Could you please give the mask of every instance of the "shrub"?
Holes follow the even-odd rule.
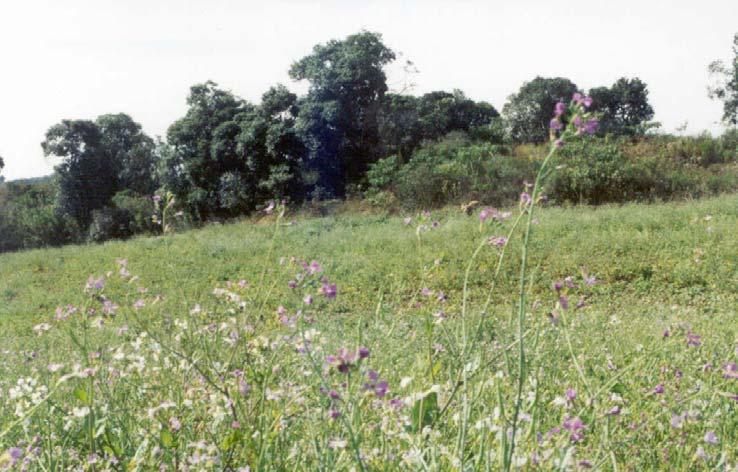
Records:
[[[92,214],[92,220],[88,232],[88,240],[92,242],[100,242],[111,239],[123,239],[129,237],[133,234],[130,223],[132,218],[130,212],[124,209],[112,207],[105,207],[98,210],[94,210]]]

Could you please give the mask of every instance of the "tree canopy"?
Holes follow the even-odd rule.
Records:
[[[546,78],[538,76],[532,80],[523,84],[518,92],[510,96],[503,109],[503,114],[507,120],[511,136],[514,141],[538,143],[548,140],[549,136],[549,123],[557,102],[562,101],[568,103],[574,93],[578,91],[577,86],[568,79],[560,77]]]
[[[646,84],[638,78],[620,78],[610,87],[598,87],[590,90],[589,95],[592,99],[593,104],[591,109],[599,115],[599,123],[598,134],[602,135],[609,134],[630,136],[643,134],[645,130],[644,124],[653,118],[654,111],[648,100],[648,89]]]
[[[718,82],[708,88],[709,97],[723,102],[723,112],[722,121],[726,124],[734,126],[738,125],[738,33],[736,33],[733,40],[733,58],[731,64],[726,64],[722,61],[718,60],[710,64],[708,69],[711,74]]]

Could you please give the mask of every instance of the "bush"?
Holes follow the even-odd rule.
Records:
[[[129,223],[129,228],[132,234],[149,233],[157,231],[157,227],[152,220],[152,216],[154,213],[154,205],[151,197],[137,195],[130,191],[126,190],[118,193],[113,197],[112,202],[115,208],[127,212],[130,218]]]
[[[88,240],[92,242],[100,242],[111,239],[124,239],[130,237],[133,233],[131,227],[132,216],[127,210],[113,207],[106,207],[93,211],[92,220],[88,232]]]
[[[402,205],[416,208],[435,207],[468,199],[478,200],[483,203],[499,205],[516,199],[526,179],[531,179],[535,173],[536,164],[528,159],[499,156],[500,146],[491,144],[471,143],[467,140],[453,136],[437,144],[425,145],[415,152],[409,162],[398,170],[392,186]]]

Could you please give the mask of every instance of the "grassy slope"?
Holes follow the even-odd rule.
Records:
[[[40,338],[31,331],[34,324],[51,319],[56,306],[83,303],[82,287],[88,276],[114,269],[116,258],[127,258],[132,272],[141,276],[141,284],[164,296],[154,312],[162,314],[184,313],[197,303],[212,304],[212,289],[228,280],[245,279],[258,287],[263,268],[267,268],[267,281],[275,280],[264,312],[272,314],[289,290],[278,262],[281,256],[320,260],[339,289],[338,299],[317,322],[335,347],[356,336],[373,349],[391,385],[397,385],[400,378],[416,370],[423,348],[423,309],[415,306],[421,286],[445,291],[449,300],[444,309],[453,319],[459,312],[464,269],[480,238],[478,219],[450,210],[432,215],[441,225],[417,238],[413,226],[405,226],[400,217],[348,216],[300,220],[281,229],[270,256],[273,229],[268,223],[217,225],[172,236],[20,253],[0,256],[0,345],[12,351],[38,349],[51,360],[64,358],[69,339],[57,329]],[[663,379],[658,369],[673,362],[685,370],[708,360],[718,367],[733,357],[738,335],[736,310],[738,294],[738,196],[726,196],[694,202],[591,208],[549,208],[540,213],[540,223],[535,229],[531,260],[537,271],[533,295],[550,308],[554,297],[550,287],[553,280],[577,274],[584,265],[601,281],[589,294],[587,310],[575,313],[573,344],[592,384],[605,386],[608,376],[603,371],[607,358],[619,365],[629,365],[627,388],[641,395]],[[546,380],[548,396],[578,382],[559,337],[545,338],[542,380]],[[503,339],[511,337],[505,326],[514,297],[515,251],[493,298],[491,330]],[[491,247],[483,252],[471,275],[472,306],[478,307],[497,254]],[[685,350],[681,336],[665,345],[660,336],[665,328],[691,330],[703,336],[700,358]],[[720,424],[710,423],[725,443],[735,439],[735,420],[723,416]],[[107,294],[122,305],[130,305],[136,296],[121,286],[110,286]],[[679,411],[646,404],[641,413],[657,417]],[[640,454],[650,454],[648,440],[660,445],[666,440],[649,431]],[[15,368],[5,363],[0,368],[0,378],[11,375]],[[503,234],[500,228],[486,227],[484,235]],[[649,467],[660,462],[656,457],[639,463]],[[621,461],[629,463],[633,460],[623,448]],[[686,458],[676,468],[690,467]],[[650,354],[638,355],[645,348]]]

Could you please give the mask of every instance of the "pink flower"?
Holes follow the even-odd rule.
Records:
[[[335,299],[337,295],[337,284],[330,284],[326,282],[320,287],[319,292],[324,296],[329,299]]]
[[[738,366],[737,364],[733,362],[734,363],[728,363],[724,365],[723,372],[723,377],[725,378],[738,379]]]

